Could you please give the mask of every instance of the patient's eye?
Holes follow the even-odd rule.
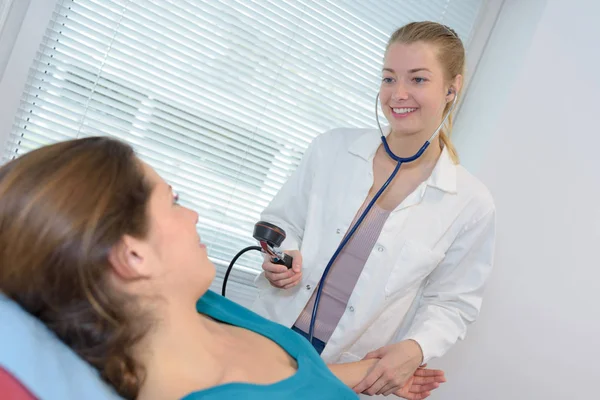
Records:
[[[180,197],[178,193],[175,191],[173,189],[170,185],[169,187],[171,190],[172,201],[174,205],[178,204],[179,202]]]

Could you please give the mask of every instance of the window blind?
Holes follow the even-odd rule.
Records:
[[[312,1],[246,0],[201,1],[165,0],[59,0],[31,69],[3,160],[11,159],[45,144],[77,137],[108,135],[125,140],[179,192],[182,204],[199,211],[199,232],[219,272],[212,288],[219,292],[225,267],[239,250],[255,243],[251,233],[260,213],[295,168],[312,138],[329,129],[343,126],[374,127],[373,105],[378,86],[383,53],[387,38],[397,27],[414,20],[435,20],[453,27],[468,46],[483,0],[445,0],[417,1],[383,0]],[[260,269],[262,256],[250,253],[239,259],[228,283],[228,296],[247,306],[256,294],[252,281]]]

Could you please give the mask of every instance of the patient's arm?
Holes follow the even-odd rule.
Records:
[[[420,400],[424,399],[430,395],[430,391],[436,389],[440,383],[445,382],[444,372],[440,370],[434,370],[423,368],[419,368],[402,389],[394,394],[398,396],[410,400]],[[368,359],[355,362],[339,364],[329,364],[328,366],[332,373],[349,387],[353,388],[367,375],[370,370],[376,363],[379,359]]]
[[[330,371],[345,384],[351,388],[355,386],[366,376],[368,371],[377,363],[378,359],[368,359],[355,362],[336,364],[328,364]]]

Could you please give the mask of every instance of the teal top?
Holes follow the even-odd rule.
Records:
[[[194,392],[186,396],[182,400],[242,399],[246,400],[295,399],[326,400],[332,399],[339,400],[351,399],[355,400],[359,397],[348,387],[333,375],[327,366],[307,340],[292,330],[268,320],[241,306],[209,290],[196,304],[197,311],[213,318],[218,321],[250,330],[271,339],[287,352],[297,363],[297,370],[295,374],[281,381],[269,385],[246,383],[229,383]]]

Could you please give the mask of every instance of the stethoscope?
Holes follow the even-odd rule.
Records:
[[[397,162],[395,169],[387,180],[373,198],[345,237],[341,242],[324,269],[323,274],[319,282],[312,313],[308,335],[309,335],[309,342],[313,343],[314,328],[320,299],[325,280],[331,268],[341,251],[349,241],[373,206],[395,177],[402,164],[412,162],[418,159],[426,150],[430,144],[437,136],[456,106],[458,95],[450,88],[448,95],[455,93],[451,107],[438,127],[431,136],[413,156],[404,158],[396,156],[389,147],[388,143],[379,121],[378,107],[379,99],[379,94],[377,94],[375,104],[375,114],[378,127],[381,134],[381,138],[385,150],[389,157]]]

